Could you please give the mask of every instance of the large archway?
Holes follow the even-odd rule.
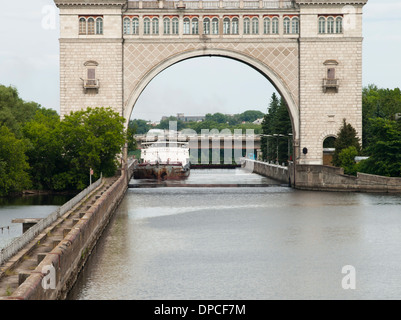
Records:
[[[126,106],[124,110],[124,116],[127,121],[127,125],[135,106],[141,94],[152,80],[158,75],[166,69],[176,64],[185,60],[199,57],[208,56],[222,57],[232,59],[244,63],[262,74],[267,79],[268,79],[275,88],[281,95],[286,102],[291,120],[292,124],[294,142],[299,139],[299,108],[292,96],[290,91],[286,86],[283,80],[271,69],[263,63],[255,59],[241,53],[229,50],[213,49],[204,49],[202,50],[195,50],[181,53],[165,59],[147,72],[143,78],[139,80],[137,85],[131,92]]]

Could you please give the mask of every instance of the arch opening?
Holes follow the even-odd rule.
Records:
[[[141,94],[153,79],[163,71],[172,66],[180,62],[190,59],[202,57],[220,57],[234,60],[243,63],[257,71],[267,79],[281,96],[286,103],[291,120],[292,125],[293,139],[295,141],[299,140],[300,127],[299,124],[299,108],[297,103],[286,85],[279,75],[274,72],[271,68],[263,63],[253,58],[240,53],[226,50],[206,49],[202,50],[196,50],[182,53],[168,58],[162,61],[147,72],[143,78],[139,80],[138,84],[131,91],[130,95],[123,111],[123,115],[127,121],[127,125],[135,106]]]
[[[124,116],[127,120],[127,125],[131,118],[136,104],[141,95],[152,80],[165,70],[181,62],[196,58],[205,57],[217,57],[230,59],[246,65],[247,66],[255,70],[265,78],[270,83],[285,102],[290,119],[292,128],[291,141],[291,157],[295,159],[297,142],[299,139],[299,115],[298,106],[289,90],[280,76],[276,74],[273,70],[261,62],[243,54],[225,50],[217,50],[206,49],[187,52],[185,52],[166,59],[160,62],[148,71],[132,90],[129,98],[126,103],[126,106],[124,112]],[[269,102],[267,100],[264,106]]]

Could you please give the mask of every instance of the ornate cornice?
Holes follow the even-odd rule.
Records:
[[[299,5],[364,5],[369,1],[367,0],[295,0],[295,2]]]
[[[127,3],[127,0],[54,0],[55,3],[57,7],[64,6],[119,6],[121,7]]]

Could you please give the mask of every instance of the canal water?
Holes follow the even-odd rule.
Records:
[[[28,196],[24,196],[1,198],[0,196],[0,249],[5,247],[14,239],[22,235],[22,223],[12,223],[12,219],[23,218],[45,218],[59,207],[71,199],[74,195],[30,195]]]
[[[301,191],[281,186],[268,187],[214,188],[179,187],[173,188],[130,188],[70,294],[69,299],[250,299],[264,300],[271,299],[399,299],[401,295],[401,197],[397,195],[313,192]],[[238,170],[192,170],[190,181],[206,183],[246,182],[272,184],[271,180]]]

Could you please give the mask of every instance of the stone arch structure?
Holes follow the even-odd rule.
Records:
[[[294,140],[298,140],[299,134],[299,111],[298,106],[290,90],[282,78],[266,65],[254,58],[243,54],[243,53],[222,49],[202,49],[200,50],[186,51],[173,56],[171,56],[163,60],[152,69],[147,72],[144,77],[140,79],[132,90],[127,101],[126,107],[124,110],[124,118],[129,119],[134,108],[136,102],[143,91],[153,78],[154,78],[161,72],[171,66],[182,61],[193,58],[205,56],[212,56],[223,57],[233,59],[244,63],[260,72],[263,75],[271,82],[287,103],[290,116],[292,121]]]
[[[140,94],[151,80],[164,69],[183,60],[208,55],[225,57],[242,62],[256,69],[271,81],[287,102],[293,125],[294,139],[294,159],[297,164],[322,164],[322,138],[327,132],[334,133],[338,131],[344,118],[361,134],[362,130],[362,9],[368,0],[266,0],[262,1],[242,0],[197,1],[179,0],[54,0],[60,11],[60,112],[61,116],[82,108],[101,106],[111,107],[129,120],[134,105]],[[80,18],[93,17],[103,23],[94,29],[83,32],[80,27]],[[97,61],[95,79],[83,79],[87,61]],[[324,22],[331,16],[337,22]],[[223,22],[231,21],[235,27]],[[299,150],[309,150],[305,154]]]

